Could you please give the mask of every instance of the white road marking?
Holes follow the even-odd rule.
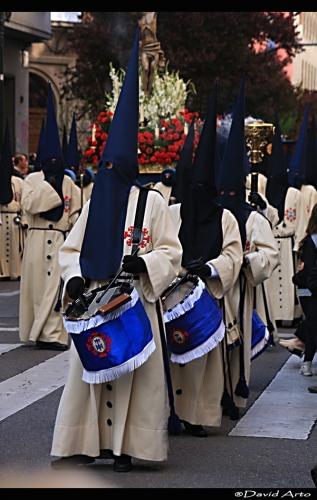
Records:
[[[67,377],[69,365],[69,350],[56,356],[26,371],[0,383],[0,421],[19,411],[42,398],[65,384]]]
[[[19,344],[0,344],[0,355],[4,353],[8,352],[21,346],[22,345],[24,345],[21,343]]]
[[[7,327],[9,328],[0,328],[0,331],[19,331],[19,327],[9,327],[11,328]]]
[[[303,440],[307,439],[317,418],[317,395],[308,392],[308,386],[317,385],[317,376],[312,376],[308,377],[304,376],[299,373],[299,358],[293,354],[286,362],[282,368],[268,386],[228,435],[233,436],[256,437],[281,438]],[[316,369],[317,365],[313,364],[313,374]]]
[[[9,297],[13,296],[18,295],[20,294],[20,290],[15,290],[17,291],[9,292],[0,292],[0,297]]]

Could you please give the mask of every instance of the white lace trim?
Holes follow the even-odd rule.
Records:
[[[154,340],[154,337],[142,351],[134,357],[118,366],[103,370],[92,372],[94,371],[88,371],[85,369],[83,369],[82,381],[92,384],[97,384],[106,382],[114,380],[123,376],[128,373],[129,373],[138,368],[144,363],[146,362],[149,357],[154,351],[156,347]]]
[[[183,315],[188,311],[192,309],[201,296],[205,288],[205,283],[200,279],[198,284],[189,295],[188,297],[175,306],[170,310],[164,312],[164,322],[167,323]]]
[[[265,337],[251,349],[251,361],[267,344],[270,337],[270,334],[267,328],[265,330]]]
[[[181,354],[176,354],[172,353],[170,358],[171,362],[185,364],[206,354],[216,347],[222,340],[224,338],[225,330],[225,326],[222,320],[220,325],[214,334],[208,339],[204,343],[188,352]]]
[[[80,321],[67,320],[63,315],[63,321],[65,328],[69,333],[78,334],[82,333],[82,332],[96,327],[109,321],[117,318],[132,307],[134,307],[139,297],[139,296],[135,288],[130,295],[132,300],[128,302],[114,311],[106,315],[99,314],[94,316],[87,320],[78,320]]]

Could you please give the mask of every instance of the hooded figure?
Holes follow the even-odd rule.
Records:
[[[314,186],[317,190],[317,161],[316,140],[316,136],[314,114],[311,121],[310,132],[309,130],[308,139],[306,155],[305,176],[305,184]]]
[[[206,284],[207,291],[216,299],[222,299],[233,286],[239,274],[242,261],[242,250],[238,225],[233,215],[214,201],[217,196],[216,181],[216,99],[217,85],[209,104],[195,157],[184,194],[182,204],[171,205],[169,208],[183,248],[181,276],[188,270],[193,274],[198,274]],[[171,370],[174,387],[179,389],[176,393],[176,411],[185,424],[186,429],[194,436],[204,437],[208,434],[202,426],[220,426],[222,415],[222,398],[224,391],[224,365],[221,338],[219,343],[209,352],[199,358],[199,363],[192,361],[185,364],[171,363]]]
[[[40,216],[45,219],[51,221],[59,221],[63,215],[64,209],[64,199],[62,189],[64,174],[64,162],[61,147],[55,111],[51,86],[51,82],[48,82],[48,99],[46,125],[42,163],[42,170],[44,174],[44,179],[53,187],[60,198],[60,205],[43,213]]]
[[[13,167],[12,164],[12,157],[8,121],[7,119],[0,162],[0,278],[16,280],[21,274],[22,256],[24,244],[24,233],[22,226],[24,218],[21,209],[21,199],[23,180],[16,176],[12,176]],[[16,224],[19,219],[20,223]]]
[[[70,370],[57,415],[51,454],[62,458],[54,463],[53,467],[62,467],[70,462],[81,463],[93,462],[100,454],[115,459],[114,466],[115,471],[131,471],[131,456],[146,460],[162,461],[167,459],[168,447],[168,414],[164,366],[162,352],[162,347],[159,323],[162,319],[158,299],[178,274],[181,257],[181,248],[168,208],[161,194],[138,185],[138,153],[139,93],[139,35],[137,34],[106,144],[100,162],[91,198],[84,206],[79,218],[60,251],[59,260],[62,277],[66,284],[65,306],[69,298],[75,299],[86,289],[83,277],[90,278],[88,289],[91,290],[109,282],[122,266],[126,277],[136,275],[133,284],[139,296],[150,322],[156,348],[145,362],[136,369],[107,383],[87,383],[82,381],[83,367],[75,347],[71,346]],[[143,240],[139,246],[138,255],[131,255],[134,223],[140,193],[144,194],[146,189],[147,195],[142,227]],[[113,347],[116,341],[113,335]]]
[[[216,84],[213,95],[209,103],[202,132],[196,152],[195,157],[184,194],[184,199],[181,205],[181,215],[182,223],[180,229],[179,236],[183,250],[182,264],[185,268],[190,261],[201,258],[204,263],[216,257],[220,254],[223,242],[222,237],[222,228],[221,223],[223,210],[214,200],[217,194],[215,171],[216,143],[216,114],[217,84]],[[206,238],[206,234],[213,234],[214,238]]]
[[[245,407],[249,392],[248,387],[250,375],[251,346],[252,332],[252,316],[254,293],[254,287],[261,283],[269,277],[278,264],[278,252],[269,222],[263,215],[249,205],[245,200],[245,164],[246,152],[244,131],[245,127],[244,114],[244,75],[243,75],[232,123],[221,168],[219,183],[221,206],[231,210],[238,222],[244,254],[243,265],[239,278],[229,292],[225,299],[226,309],[230,306],[234,316],[237,320],[243,335],[243,342],[241,346],[230,351],[230,363],[235,405]]]
[[[306,143],[307,129],[309,110],[310,103],[307,103],[305,112],[299,135],[295,147],[290,163],[289,168],[288,177],[290,186],[300,190],[302,185],[305,181],[306,151]]]
[[[58,266],[58,253],[61,246],[79,216],[80,204],[80,192],[71,179],[64,175],[64,165],[53,100],[51,85],[49,82],[48,89],[48,101],[42,169],[27,176],[23,183],[22,197],[21,204],[25,214],[29,229],[27,235],[22,267],[20,297],[19,334],[22,341],[31,341],[36,342],[36,346],[41,349],[64,351],[68,349],[68,336],[63,324],[60,309],[63,286]]]
[[[283,220],[284,216],[284,208],[286,195],[289,187],[286,159],[283,151],[279,123],[276,115],[275,122],[275,133],[273,138],[270,164],[268,174],[268,178],[266,190],[266,196],[270,204],[278,210],[279,222]]]
[[[34,172],[42,170],[41,169],[41,165],[43,158],[44,149],[45,133],[45,121],[43,117],[42,123],[39,140],[38,145],[37,153],[35,162],[34,163]]]
[[[75,113],[74,111],[72,122],[70,134],[69,143],[67,149],[66,159],[65,164],[65,168],[73,171],[76,175],[78,171],[79,165],[78,142],[77,137],[76,124]]]

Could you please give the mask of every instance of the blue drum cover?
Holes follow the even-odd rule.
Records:
[[[191,360],[201,356],[208,352],[218,344],[223,339],[225,328],[222,319],[222,311],[217,302],[208,292],[204,287],[201,295],[192,308],[177,318],[165,323],[166,329],[168,349],[175,355],[181,355],[188,353],[187,360]],[[208,342],[208,349],[192,352],[207,342]],[[185,361],[185,359],[178,358],[175,356],[171,360],[177,362]]]
[[[83,380],[90,383],[100,383],[117,378],[131,371],[144,363],[155,348],[153,336],[149,319],[139,298],[135,305],[124,312],[118,317],[82,332],[80,334],[74,333],[70,334],[77,350],[84,368],[84,373]]]
[[[269,344],[268,341],[270,337],[269,331],[257,314],[255,310],[253,310],[252,315],[252,330],[251,353],[251,361],[261,355],[267,348]]]

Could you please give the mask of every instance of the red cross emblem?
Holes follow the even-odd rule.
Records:
[[[65,196],[64,199],[64,212],[68,213],[70,209],[71,203],[71,198],[67,196]]]
[[[133,242],[132,241],[132,235],[134,227],[135,226],[130,226],[127,231],[124,232],[124,238],[126,241],[127,246],[132,246]],[[148,242],[149,244],[150,240],[150,236],[147,229],[145,228],[143,228],[142,233],[143,231],[143,236],[142,241],[140,245],[141,248],[145,248]]]
[[[291,222],[295,221],[296,219],[296,209],[294,209],[290,207],[290,208],[286,210],[285,215],[286,219]]]
[[[250,241],[246,241],[245,247],[245,251],[251,252],[250,251]]]

